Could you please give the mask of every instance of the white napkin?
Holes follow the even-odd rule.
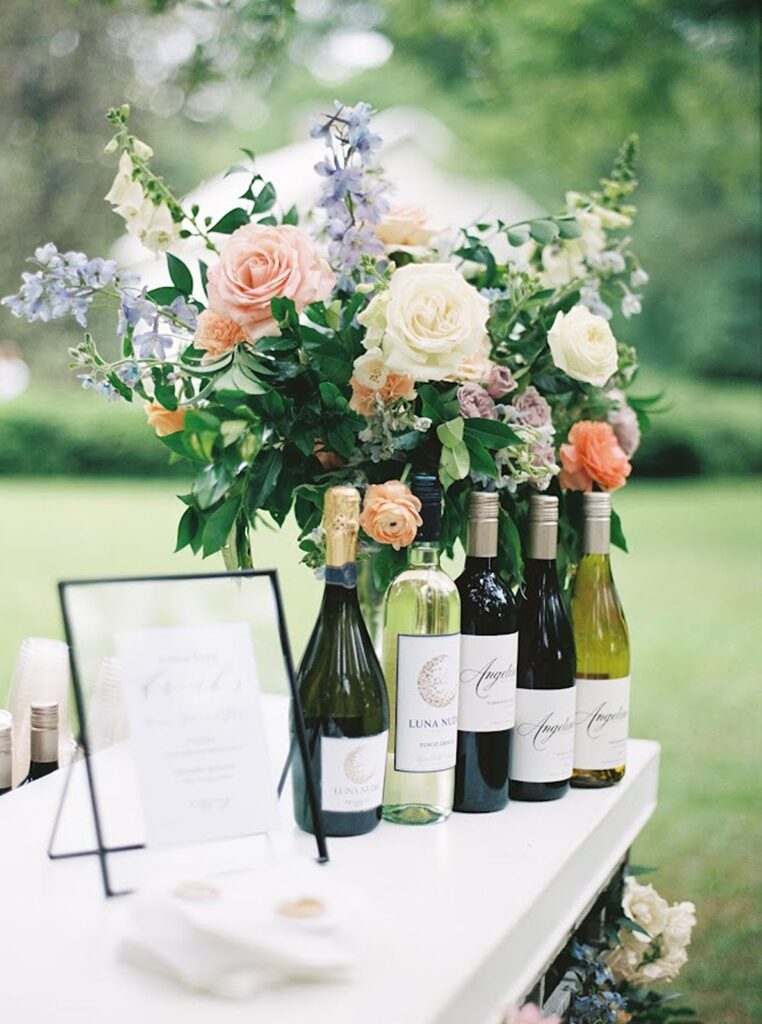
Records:
[[[332,882],[330,867],[291,861],[273,865],[261,871],[220,878],[182,882],[167,891],[146,893],[136,896],[130,924],[120,944],[120,956],[135,966],[170,977],[189,988],[231,999],[245,999],[266,986],[292,980],[315,981],[337,980],[348,973],[356,960],[350,952],[352,922],[360,920],[356,897]]]

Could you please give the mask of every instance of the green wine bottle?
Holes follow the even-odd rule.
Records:
[[[317,782],[326,834],[330,836],[358,835],[371,831],[380,821],[386,759],[389,713],[383,674],[360,611],[356,587],[356,552],[359,523],[360,496],[356,488],[343,486],[326,491],[323,523],[326,537],[326,562],[324,595],[318,618],[296,677],[303,710],[312,770]],[[315,832],[301,760],[296,758],[293,771],[294,810],[298,825],[307,832]]]
[[[573,787],[601,787],[613,785],[624,777],[628,731],[630,672],[630,656],[628,630],[612,574],[609,555],[610,537],[611,497],[610,493],[593,492],[584,494],[584,551],[574,581],[571,605],[576,654],[576,702]]]
[[[456,753],[460,650],[460,601],[456,585],[439,566],[439,539],[442,493],[437,477],[419,474],[412,479],[411,489],[421,501],[422,524],[408,553],[408,566],[389,584],[384,603],[383,662],[391,711],[391,719],[383,814],[385,819],[402,824],[429,824],[447,819],[453,806]]]

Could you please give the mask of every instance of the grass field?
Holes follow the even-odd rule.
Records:
[[[617,556],[615,569],[633,639],[633,732],[658,739],[663,747],[660,807],[635,849],[637,863],[662,866],[655,884],[671,899],[692,899],[698,904],[699,922],[690,962],[677,986],[700,1011],[704,1024],[751,1024],[762,1019],[762,985],[759,980],[762,928],[762,861],[758,850],[760,713],[759,706],[762,613],[760,523],[762,519],[762,489],[754,482],[712,480],[679,484],[632,484],[617,500],[633,554]],[[68,577],[200,569],[189,554],[171,555],[178,507],[168,482],[9,480],[0,482],[0,563],[3,581],[0,602],[0,700],[2,704],[17,646],[24,636],[60,634],[54,581]],[[258,564],[280,567],[294,645],[299,652],[312,621],[320,590],[307,571],[298,567],[292,533],[259,535],[254,544]]]

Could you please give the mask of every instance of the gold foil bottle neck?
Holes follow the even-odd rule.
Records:
[[[493,558],[497,556],[498,544],[499,495],[495,492],[479,491],[473,491],[470,496],[469,509],[468,544],[467,554],[472,557]]]
[[[529,505],[529,534],[528,555],[529,559],[548,560],[555,559],[557,551],[557,538],[559,514],[559,505],[557,497],[546,495],[531,495]]]
[[[356,488],[349,486],[337,486],[331,488],[326,492],[324,504],[323,523],[326,540],[326,565],[337,567],[356,561],[357,542],[359,527],[360,505],[360,494]]]

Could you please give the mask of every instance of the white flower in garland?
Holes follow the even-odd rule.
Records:
[[[387,368],[395,372],[408,375],[415,381],[438,381],[456,375],[463,360],[481,357],[487,335],[486,327],[490,309],[489,302],[450,264],[410,264],[397,269],[391,277],[388,288],[376,295],[358,318],[366,329],[364,344],[367,349],[381,348]]]
[[[608,322],[602,317],[594,314],[584,305],[578,304],[567,313],[558,312],[548,335],[548,341],[554,363],[560,369],[574,379],[602,387],[616,371],[618,366],[617,344]]]

